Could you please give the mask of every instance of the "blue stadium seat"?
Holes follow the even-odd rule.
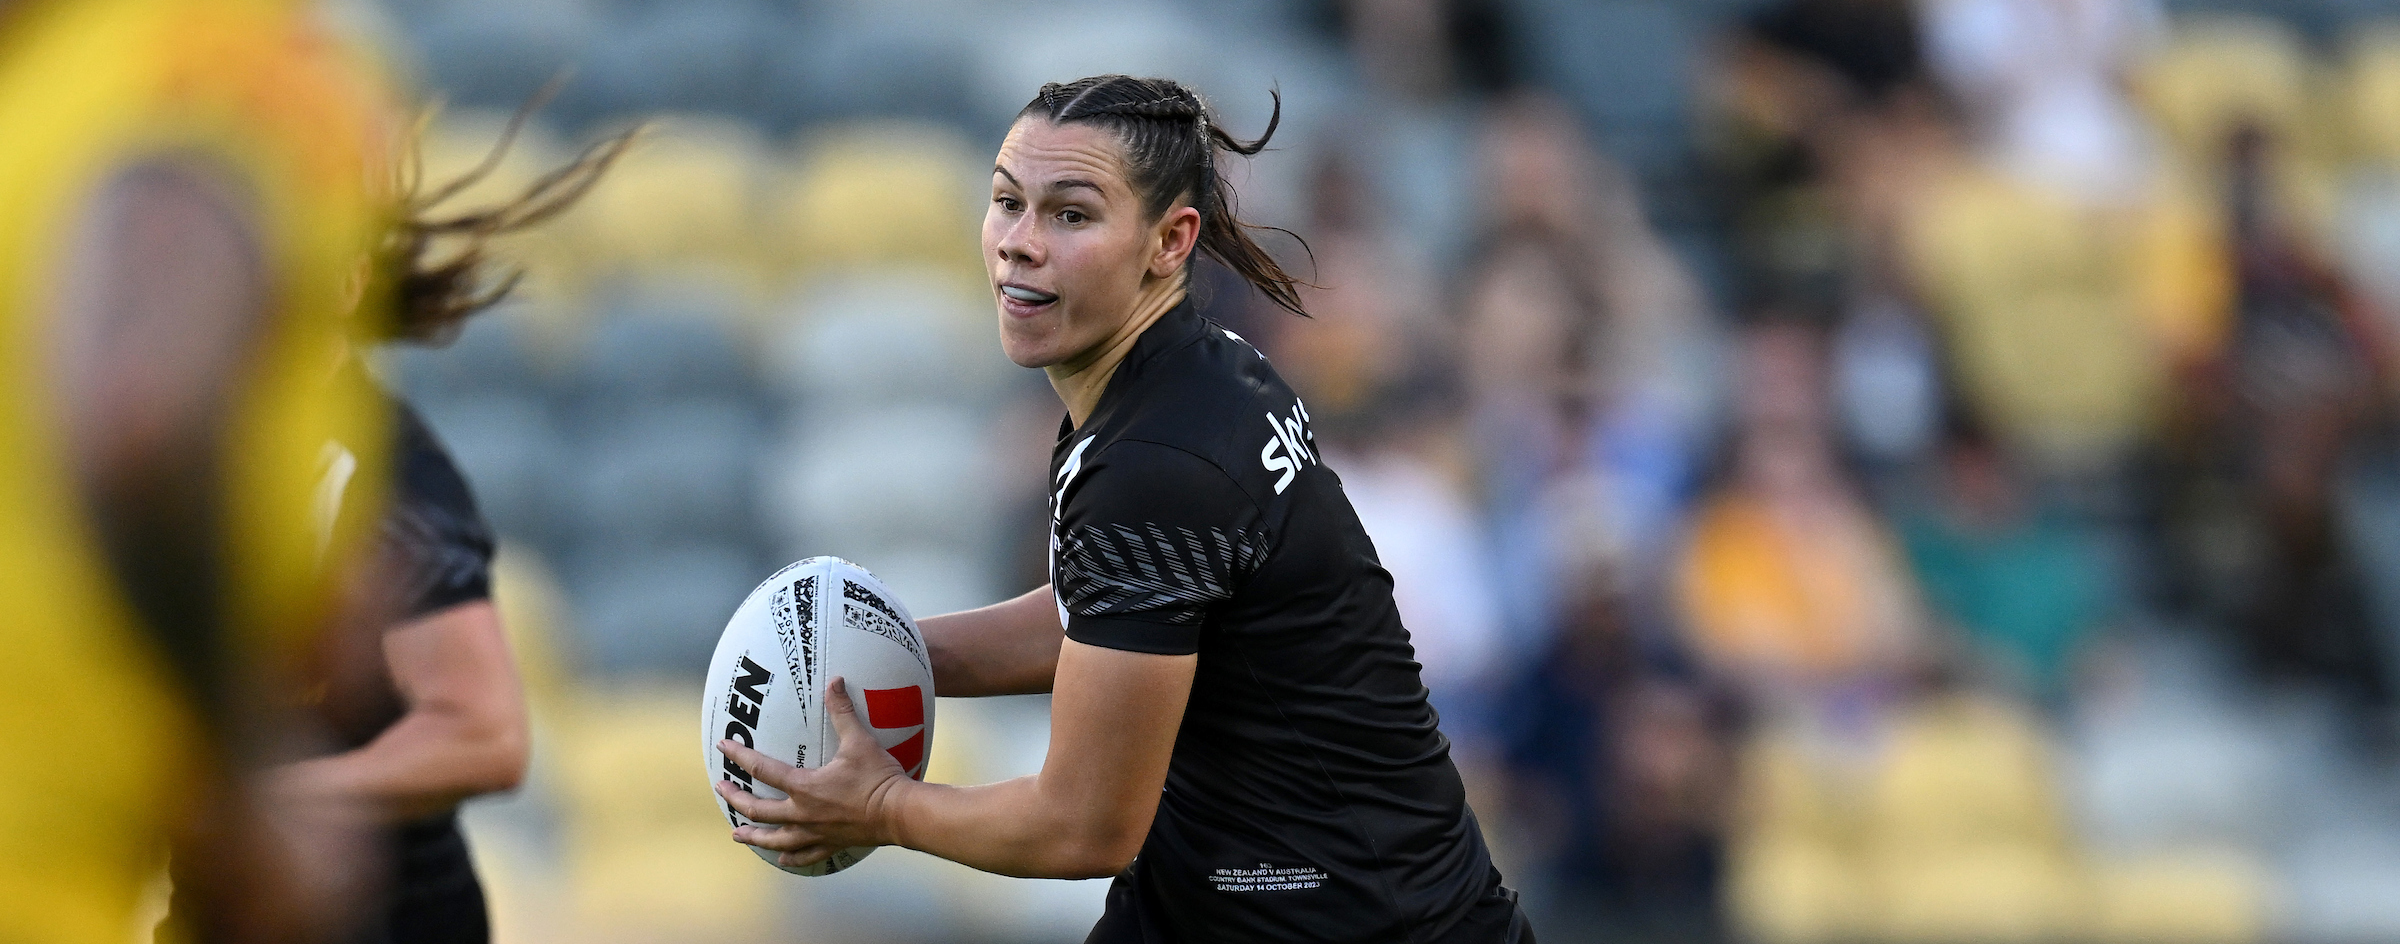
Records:
[[[1699,29],[1684,4],[1662,0],[1547,0],[1522,6],[1517,32],[1537,79],[1574,103],[1596,127],[1618,158],[1644,170],[1673,157],[1687,123]]]
[[[566,470],[565,451],[544,402],[531,397],[497,394],[450,398],[419,404],[420,411],[437,438],[448,448],[474,492],[481,510],[503,540],[526,540],[548,549],[556,535],[553,527],[557,488]]]
[[[595,325],[565,387],[570,412],[581,425],[603,422],[648,404],[685,399],[740,399],[751,394],[748,362],[727,318],[701,316],[665,307],[665,303],[643,304],[638,300],[603,318]]]
[[[473,317],[455,341],[438,349],[396,343],[383,349],[382,360],[394,391],[422,404],[485,395],[538,396],[550,380],[533,354],[523,323],[505,306]]]
[[[584,3],[560,2],[496,3],[451,2],[440,5],[412,30],[429,85],[451,101],[512,111],[563,69],[581,64],[590,43],[601,31]],[[588,117],[587,83],[570,87],[549,112],[555,118],[571,125]]]
[[[745,549],[728,545],[694,544],[654,549],[591,552],[578,557],[568,580],[577,629],[575,639],[585,670],[606,675],[700,673],[725,624],[746,593],[767,574]]]
[[[781,549],[792,555],[834,552],[866,554],[866,549],[913,546],[982,547],[990,521],[988,424],[956,407],[916,406],[861,412],[814,411],[766,457],[762,472],[762,512]]]
[[[909,402],[970,403],[1019,371],[999,351],[995,313],[989,302],[957,291],[954,282],[902,271],[819,282],[796,295],[793,315],[767,341],[762,370],[768,383],[790,397],[839,406]]]
[[[656,7],[646,12],[620,16],[607,41],[594,53],[611,68],[594,68],[595,77],[605,74],[617,109],[624,113],[642,113],[660,110],[747,113],[763,77],[764,35],[774,32],[765,10],[740,0],[698,0]]]
[[[757,425],[750,403],[738,400],[682,400],[642,406],[589,433],[561,491],[573,500],[571,519],[561,521],[580,547],[626,548],[662,545],[687,540],[708,540],[747,544],[752,541],[754,490],[752,482]]]

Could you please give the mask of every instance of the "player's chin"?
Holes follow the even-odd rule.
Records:
[[[1061,362],[1065,358],[1057,342],[1057,333],[1050,325],[1031,321],[1019,321],[1004,319],[1000,331],[1003,353],[1012,363],[1025,368],[1044,368]]]

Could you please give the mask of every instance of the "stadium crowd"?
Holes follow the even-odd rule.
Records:
[[[649,116],[652,137],[556,227],[505,242],[530,273],[524,299],[473,324],[451,349],[391,356],[383,367],[457,454],[503,540],[499,588],[536,712],[535,770],[519,797],[470,805],[467,822],[508,939],[1063,940],[1090,925],[1102,883],[1007,882],[898,852],[826,880],[787,880],[723,841],[689,737],[701,665],[734,602],[783,561],[834,552],[875,569],[922,615],[998,599],[1044,580],[1042,471],[1059,412],[1046,385],[1000,359],[974,241],[991,145],[1039,81],[1111,70],[1183,77],[1250,134],[1279,85],[1292,144],[1236,172],[1249,212],[1304,236],[1272,246],[1315,274],[1301,321],[1202,270],[1205,312],[1260,346],[1299,392],[1387,567],[1484,827],[1545,940],[1971,941],[2339,941],[2400,937],[2400,440],[2400,14],[2362,3],[2186,4],[2136,0],[1405,0],[1086,3],[1051,10],[933,0],[881,3],[386,0],[361,12],[415,53],[422,84],[452,101],[424,141],[435,179],[478,162],[510,109],[564,65],[580,76],[477,193],[505,194],[577,142]],[[1039,764],[1042,705],[944,701],[930,779],[993,778]]]

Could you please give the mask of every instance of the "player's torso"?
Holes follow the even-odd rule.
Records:
[[[1314,939],[1404,939],[1403,922],[1454,894],[1452,876],[1489,870],[1480,841],[1464,823],[1464,796],[1424,693],[1412,649],[1392,601],[1392,584],[1333,471],[1323,466],[1304,405],[1248,343],[1185,312],[1161,321],[1137,349],[1140,367],[1081,428],[1062,435],[1052,465],[1054,517],[1087,477],[1127,473],[1106,462],[1109,447],[1129,441],[1166,445],[1200,457],[1224,472],[1253,503],[1265,541],[1262,559],[1226,600],[1212,607],[1200,635],[1198,665],[1154,830],[1137,867],[1183,920],[1238,937],[1273,932]]]

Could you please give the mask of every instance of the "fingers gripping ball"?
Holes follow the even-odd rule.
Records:
[[[727,739],[802,769],[830,764],[841,741],[825,700],[827,684],[841,676],[857,711],[877,743],[912,777],[922,780],[933,730],[935,692],[927,648],[913,619],[888,588],[861,567],[835,557],[816,557],[784,567],[747,595],[728,624],[714,653],[704,694],[702,744],[711,785],[723,780],[759,797],[780,801],[786,794],[756,778],[719,750],[718,741]],[[856,864],[872,851],[871,846],[841,849],[815,865],[777,867],[801,875],[826,875]],[[717,803],[733,827],[755,825],[720,796]],[[752,847],[769,864],[777,863],[777,852]]]

